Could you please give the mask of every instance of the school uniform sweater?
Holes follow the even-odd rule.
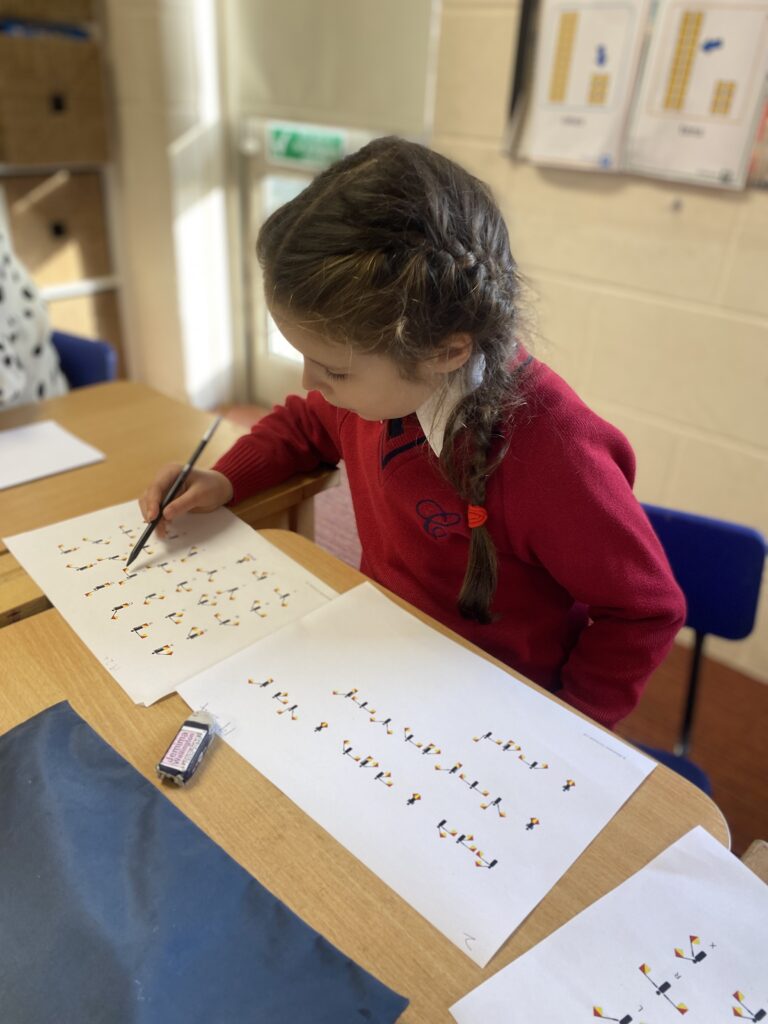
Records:
[[[233,504],[300,471],[345,461],[362,549],[361,571],[511,667],[606,726],[612,726],[635,707],[646,680],[665,655],[684,620],[685,604],[656,536],[632,492],[636,461],[624,435],[590,410],[561,378],[539,361],[531,360],[523,372],[525,403],[502,428],[510,439],[509,450],[487,483],[487,524],[498,553],[498,583],[490,625],[464,619],[455,606],[467,563],[469,536],[466,507],[442,475],[415,413],[401,420],[373,422],[332,406],[317,392],[291,397],[253,427],[214,467],[233,482]]]

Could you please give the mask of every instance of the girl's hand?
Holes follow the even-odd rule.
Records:
[[[155,533],[160,539],[166,536],[168,524],[181,514],[188,512],[210,512],[224,505],[232,498],[233,488],[227,477],[214,470],[193,469],[189,474],[181,490],[174,499],[163,511],[163,516],[156,528]],[[162,500],[183,467],[180,463],[172,463],[163,467],[139,500],[140,509],[145,522],[151,522],[158,513]]]

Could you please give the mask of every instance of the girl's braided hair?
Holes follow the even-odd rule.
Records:
[[[300,195],[274,212],[261,227],[256,251],[264,273],[268,303],[330,339],[393,358],[405,379],[418,376],[420,362],[437,354],[451,335],[465,332],[472,337],[473,355],[457,373],[474,374],[481,379],[452,412],[447,423],[440,461],[441,470],[466,504],[484,505],[487,479],[504,456],[509,443],[495,429],[523,400],[508,365],[515,350],[516,309],[520,284],[503,219],[486,185],[450,160],[418,144],[392,137],[376,140],[319,175]],[[463,617],[489,623],[497,576],[496,550],[486,526],[472,528],[468,564],[457,604]]]

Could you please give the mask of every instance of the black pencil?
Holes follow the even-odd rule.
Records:
[[[157,516],[149,523],[129,555],[126,564],[126,569],[132,563],[141,551],[161,519],[165,508],[174,499],[185,482],[191,470],[221,421],[222,417],[218,416],[213,422],[204,435],[194,451],[172,484],[162,501]]]

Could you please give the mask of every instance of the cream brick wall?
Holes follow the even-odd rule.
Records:
[[[446,0],[443,11],[437,87],[434,146],[490,183],[508,221],[514,254],[531,286],[535,350],[577,389],[589,404],[626,433],[638,455],[637,496],[642,500],[749,524],[768,536],[768,192],[754,190],[733,194],[642,179],[544,169],[512,161],[504,152],[504,135],[519,15],[519,5],[511,0]],[[752,676],[768,682],[768,587],[764,587],[757,627],[750,638],[740,643],[711,639],[709,653]]]

